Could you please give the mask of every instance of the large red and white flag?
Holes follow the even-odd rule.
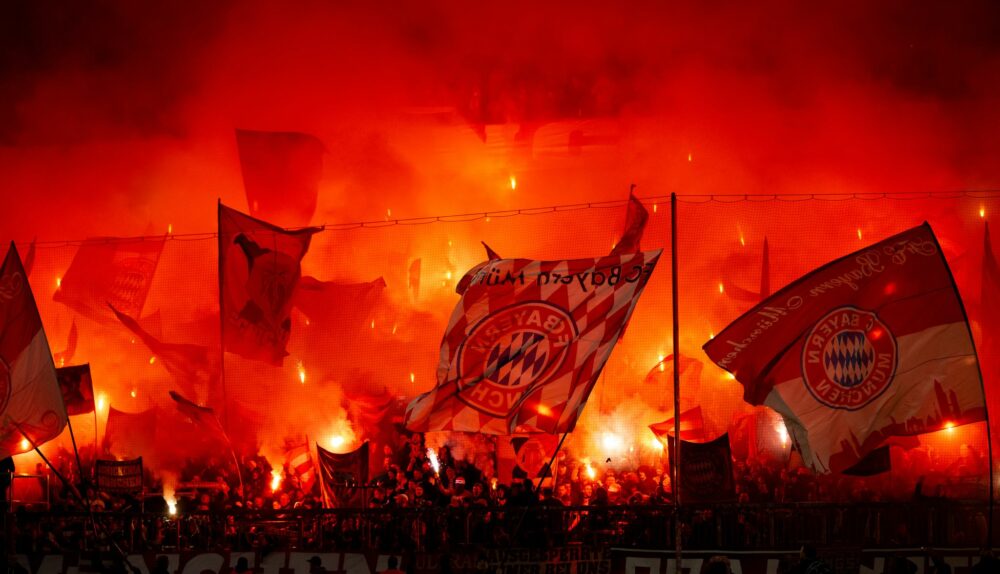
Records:
[[[291,330],[290,316],[295,290],[301,275],[300,262],[308,250],[312,236],[320,228],[310,228],[288,231],[229,208],[219,203],[219,244],[223,348],[227,351],[249,358],[280,366],[287,353],[286,346]]]
[[[0,459],[29,450],[59,436],[68,419],[49,346],[28,280],[15,246],[12,242],[0,270]],[[27,439],[27,449],[23,440]]]
[[[296,478],[300,485],[302,491],[307,493],[311,492],[317,476],[315,467],[308,443],[289,449],[285,455],[285,465],[288,469],[288,473]]]
[[[408,407],[405,422],[408,429],[421,432],[447,430],[505,434],[539,432],[558,433],[572,430],[603,367],[625,327],[658,260],[662,250],[622,253],[594,259],[543,261],[524,259],[499,259],[478,265],[453,313],[442,341],[436,388],[416,398]]]
[[[894,436],[915,435],[984,419],[985,407],[980,371],[966,316],[950,271],[930,226],[924,224],[834,261],[793,282],[746,313],[703,347],[710,358],[744,385],[747,402],[766,405],[780,413],[805,462],[817,470],[839,472],[850,467]]]

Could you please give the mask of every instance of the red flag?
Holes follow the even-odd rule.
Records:
[[[36,255],[36,240],[33,239],[31,243],[29,244],[29,248],[23,262],[23,266],[25,270],[25,276],[29,278],[32,272],[35,259]]]
[[[488,262],[475,273],[453,313],[441,345],[437,387],[413,400],[406,411],[406,427],[419,432],[445,430],[506,434],[529,432],[561,433],[572,430],[603,367],[630,316],[662,251],[658,250],[588,259],[555,261],[506,259]]]
[[[701,407],[702,406],[698,406],[680,413],[680,438],[685,441],[690,441],[703,442],[705,439],[705,427]],[[675,421],[673,415],[669,418],[662,422],[649,425],[650,430],[656,435],[659,440],[666,441],[668,436],[673,436],[675,428]]]
[[[54,354],[53,358],[54,362],[57,367],[64,367],[67,363],[71,363],[75,354],[76,349],[78,342],[78,332],[75,320],[73,320],[70,329],[67,340],[66,348],[62,351]]]
[[[321,281],[307,275],[301,278],[295,290],[294,304],[308,319],[310,324],[319,328],[330,327],[349,331],[356,327],[361,328],[371,317],[371,313],[380,300],[387,283],[380,277],[370,282],[351,284],[343,284]]]
[[[285,466],[287,466],[289,473],[297,479],[301,487],[302,491],[307,493],[311,492],[316,480],[316,472],[312,457],[310,448],[308,444],[305,444],[288,450],[285,455]]]
[[[95,408],[91,374],[89,364],[64,367],[56,369],[58,382],[66,409],[68,415],[79,415],[93,412]]]
[[[319,185],[322,174],[325,148],[320,140],[309,134],[293,132],[272,132],[243,130],[237,129],[236,137],[249,210],[252,216],[274,222],[283,226],[296,227],[309,225],[316,209]]]
[[[485,249],[487,254],[487,258],[489,261],[502,259],[502,257],[495,252],[491,247],[484,242],[481,242]]]
[[[892,436],[914,435],[980,420],[985,416],[981,377],[967,321],[948,266],[930,226],[926,223],[830,263],[792,283],[745,314],[703,346],[708,356],[744,384],[746,400],[754,405],[765,404],[781,414],[806,463],[817,470],[837,472],[849,468]]]
[[[621,238],[612,250],[613,255],[637,252],[641,251],[640,244],[648,217],[648,212],[640,201],[630,192],[626,216],[626,223],[625,230]]]
[[[175,402],[178,412],[187,417],[192,423],[211,434],[216,434],[225,438],[226,434],[213,409],[209,407],[201,406],[187,399],[174,391],[169,391],[169,395]]]
[[[86,241],[80,246],[69,268],[62,279],[53,299],[96,321],[112,321],[112,315],[108,312],[107,303],[131,316],[140,316],[165,242],[165,238],[145,239],[94,238]]]
[[[416,301],[419,297],[421,273],[421,259],[418,258],[412,261],[408,270],[408,289],[409,289],[413,300]]]
[[[724,282],[726,295],[737,300],[753,303],[758,303],[771,295],[770,280],[769,249],[768,240],[765,236],[762,250],[759,292],[755,292],[739,287],[734,278],[743,268],[747,267],[752,257],[741,253],[731,255],[721,267],[722,271],[727,277]]]
[[[213,380],[218,370],[218,366],[208,348],[204,346],[190,344],[166,343],[159,340],[142,328],[136,320],[120,312],[112,306],[111,310],[121,323],[140,339],[144,343],[163,366],[187,392],[193,392],[196,384],[208,384]]]
[[[110,407],[105,429],[104,450],[119,459],[132,459],[155,452],[155,442],[158,414],[155,408],[138,413],[127,413]]]
[[[369,445],[366,441],[357,450],[347,453],[339,454],[330,452],[317,445],[317,450],[319,467],[322,474],[324,491],[331,507],[340,508],[359,508],[364,506],[365,500],[363,487],[367,485],[369,464]]]
[[[542,477],[542,473],[556,452],[559,437],[555,435],[537,434],[503,437],[498,437],[497,450],[497,459],[498,463],[497,476],[501,483],[510,484],[514,478],[534,480]],[[545,476],[551,476],[550,472]]]
[[[34,447],[23,448],[22,439],[27,437],[36,447],[58,436],[68,421],[50,350],[32,292],[15,246],[11,243],[0,272],[0,459],[29,450]]]
[[[312,234],[318,232],[320,228],[309,228],[292,231],[284,230],[226,207],[219,203],[219,238],[220,280],[222,288],[223,345],[224,349],[242,356],[280,366],[287,353],[285,348],[290,335],[291,324],[290,314],[294,293],[300,277],[300,262],[308,250]]]

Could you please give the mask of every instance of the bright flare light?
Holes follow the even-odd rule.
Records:
[[[596,477],[596,471],[591,465],[589,461],[585,461],[585,471],[587,475],[590,480],[594,480]]]
[[[30,445],[29,441],[25,438],[22,438],[21,442],[20,440],[20,450],[25,451],[29,450]]]
[[[721,281],[718,285],[718,289],[720,294],[723,294],[724,292],[724,285]]]
[[[172,233],[173,229],[172,224],[168,224],[168,235],[172,235]]]
[[[151,365],[155,364],[156,358],[155,356],[151,356],[149,360],[149,364]]]
[[[539,415],[547,417],[551,417],[553,413],[551,409],[547,406],[543,404],[538,404],[537,411]]]
[[[436,451],[432,448],[428,448],[426,454],[429,461],[436,475],[439,475],[440,471],[440,463]]]
[[[624,449],[624,440],[619,436],[610,432],[605,432],[602,437],[602,444],[606,450],[618,451]]]
[[[788,441],[788,434],[787,429],[783,421],[779,421],[775,424],[775,429],[778,434],[782,447],[786,446]]]
[[[131,398],[136,398],[137,394],[136,390],[134,389],[132,389],[130,393]]]
[[[513,174],[509,176],[510,189],[515,191],[517,186],[517,182],[516,178]]]
[[[665,356],[661,354],[659,355],[658,356],[658,363],[660,373],[665,371],[665,363],[664,365]]]
[[[337,449],[341,447],[345,442],[345,438],[338,434],[330,436],[330,444],[333,449]]]
[[[985,218],[985,207],[983,206],[981,206],[979,210],[979,214],[980,218]]]
[[[858,228],[857,231],[857,236],[859,240],[862,240],[863,238],[862,232],[861,228]]]
[[[61,277],[57,277],[56,280],[57,289],[61,287]]]
[[[97,398],[97,410],[104,410],[107,403],[107,398],[105,393],[100,393]]]
[[[411,384],[415,382],[415,373],[411,372],[410,375],[409,374]]]
[[[300,359],[297,364],[298,377],[300,381],[300,384],[305,384],[306,380],[306,372],[303,363]]]
[[[654,436],[650,441],[650,445],[652,449],[659,451],[663,451],[665,447],[663,443],[658,438]]]
[[[954,422],[949,421],[945,423],[944,427],[949,433],[953,433],[956,425]]]
[[[273,469],[271,472],[271,479],[270,486],[272,493],[277,491],[280,487],[282,482],[282,474],[281,470],[277,469]]]

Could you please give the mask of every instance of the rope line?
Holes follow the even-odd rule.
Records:
[[[1000,198],[1000,189],[915,192],[813,193],[784,195],[776,194],[701,194],[677,195],[679,203],[698,204],[716,203],[725,204],[747,202],[762,203],[772,201],[791,203],[811,201],[847,201],[912,200],[995,199]],[[539,215],[597,209],[619,208],[627,205],[628,199],[624,199],[480,212],[474,212],[443,215],[324,224],[310,227],[319,227],[321,231],[345,231],[370,228],[375,229],[398,226],[413,226],[440,223],[460,223],[497,218]],[[87,243],[111,244],[150,241],[203,241],[218,238],[218,232],[196,232],[191,233],[65,240],[34,241],[38,248],[52,248],[78,246]],[[652,204],[670,201],[670,195],[655,195],[651,196],[637,196],[643,203]]]

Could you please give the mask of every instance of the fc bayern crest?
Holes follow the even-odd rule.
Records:
[[[805,386],[815,399],[827,407],[848,410],[859,410],[877,398],[891,385],[898,363],[897,343],[892,333],[874,312],[846,305],[831,311],[814,325],[805,342],[802,358],[802,372]]]
[[[500,417],[507,417],[523,395],[536,385],[544,383],[563,364],[570,344],[579,332],[572,317],[565,310],[548,303],[537,301],[529,301],[515,304],[497,311],[482,319],[471,328],[457,355],[459,398],[471,407],[489,415]]]

